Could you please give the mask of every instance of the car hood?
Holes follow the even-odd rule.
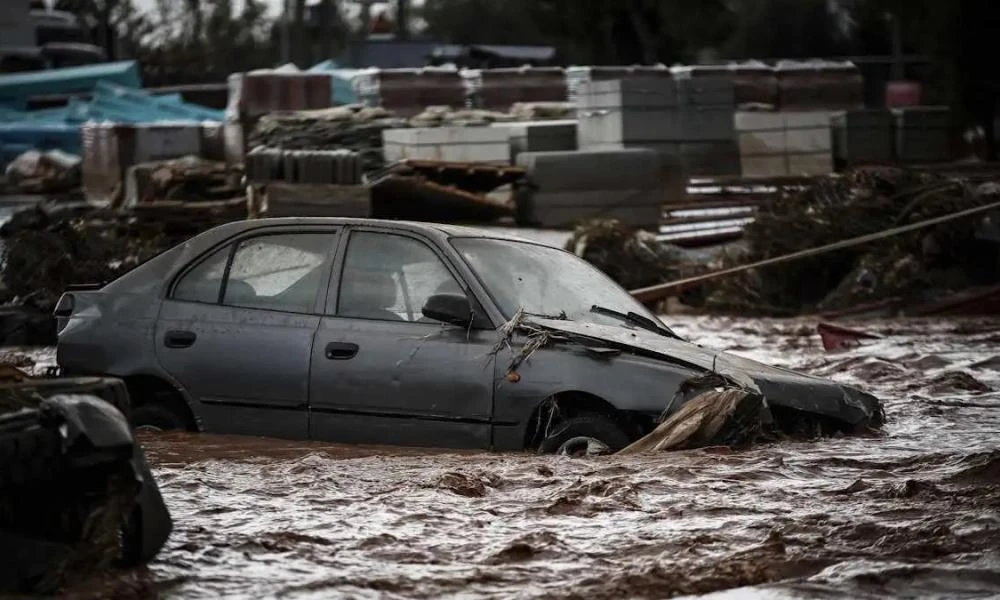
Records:
[[[783,406],[844,421],[852,425],[880,424],[883,418],[881,404],[876,398],[859,390],[825,379],[765,364],[724,352],[707,348],[676,338],[660,335],[643,329],[576,321],[532,318],[532,321],[544,327],[568,334],[601,340],[616,346],[623,346],[660,360],[689,365],[725,376],[741,385],[759,392],[769,405]]]

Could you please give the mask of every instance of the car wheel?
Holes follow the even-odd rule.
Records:
[[[133,412],[132,419],[134,429],[138,432],[162,432],[187,429],[184,420],[173,412],[169,407],[154,403],[137,407]]]
[[[631,441],[629,437],[618,424],[606,416],[589,413],[568,419],[557,425],[553,433],[544,439],[537,450],[541,454],[563,454],[576,456],[613,453],[627,446]]]

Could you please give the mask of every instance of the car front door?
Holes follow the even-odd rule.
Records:
[[[216,248],[197,260],[175,280],[162,306],[157,324],[156,353],[161,364],[199,404],[204,430],[211,432],[308,439],[308,383],[312,345],[326,297],[338,234],[336,229],[282,230],[246,236]]]
[[[342,259],[338,259],[325,316],[322,320],[313,345],[310,394],[312,439],[348,442],[464,448],[490,448],[494,371],[490,353],[496,338],[494,331],[449,326],[423,318],[421,310],[429,296],[443,293],[464,294],[460,279],[439,250],[423,239],[400,232],[374,229],[351,230]]]

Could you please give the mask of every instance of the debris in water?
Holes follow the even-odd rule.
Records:
[[[879,339],[879,336],[861,331],[823,322],[817,325],[817,330],[821,337],[824,349],[828,352],[836,351],[848,348],[853,348],[859,346],[862,339]]]
[[[687,401],[679,410],[662,423],[652,432],[619,452],[624,455],[672,450],[689,449],[710,446],[742,446],[753,441],[761,430],[761,411],[764,399],[758,394],[739,388],[707,390]]]

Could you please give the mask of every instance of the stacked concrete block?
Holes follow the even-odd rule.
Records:
[[[670,79],[672,75],[671,70],[663,65],[655,66],[577,66],[566,68],[565,74],[567,93],[566,99],[573,103],[577,102],[582,86],[591,82],[615,80],[648,79]]]
[[[749,61],[742,63],[733,63],[720,65],[676,66],[671,68],[672,75],[678,79],[711,77],[730,79],[734,87],[734,101],[738,107],[776,109],[779,103],[778,80],[773,67],[757,61]]]
[[[139,163],[183,157],[188,155],[201,156],[203,144],[203,125],[199,123],[168,123],[146,124],[86,123],[81,127],[83,192],[87,201],[97,205],[113,205],[121,199],[124,189],[125,174],[130,167]]]
[[[896,158],[903,162],[935,162],[946,161],[951,158],[949,133],[951,124],[950,108],[941,106],[917,106],[892,109],[895,120],[895,148]]]
[[[259,71],[233,74],[228,78],[229,93],[223,133],[226,161],[232,164],[242,164],[247,151],[247,137],[261,116],[269,113],[329,108],[332,104],[332,79],[329,74],[300,72]]]
[[[603,81],[581,84],[577,100],[579,145],[582,149],[605,150],[628,148],[649,148],[668,156],[678,157],[691,175],[725,175],[739,172],[739,154],[735,139],[733,123],[734,102],[732,81],[722,78],[702,77],[683,80],[660,78]]]
[[[631,146],[648,147],[670,143],[680,139],[680,123],[676,83],[670,79],[632,79],[590,82],[581,84],[577,98],[578,138],[581,148],[613,149]]]
[[[789,175],[824,175],[833,171],[833,148],[830,124],[832,112],[828,111],[809,111],[805,112],[782,112],[785,125],[785,143],[787,151]]]
[[[739,147],[741,171],[745,177],[773,177],[789,175],[816,175],[830,173],[833,169],[833,147],[830,124],[832,113],[828,111],[786,112],[759,112],[750,111],[736,113],[734,120]]]
[[[771,177],[787,175],[787,147],[785,137],[785,122],[782,114],[775,112],[737,112],[734,119],[739,149],[742,175],[746,177]]]
[[[448,106],[454,108],[465,107],[467,98],[467,83],[456,69],[441,67],[425,67],[418,69],[374,69],[363,73],[356,77],[355,88],[359,100],[371,106],[381,106],[401,117],[412,117],[422,112],[429,106]]]
[[[266,183],[274,181],[280,181],[292,183],[320,184],[358,185],[362,183],[362,160],[358,153],[348,149],[328,150],[286,150],[274,148],[258,147],[247,153],[245,168],[247,179],[254,183]]]
[[[567,96],[567,78],[562,68],[554,67],[524,67],[518,68],[486,69],[476,72],[472,79],[473,83],[473,94],[475,106],[489,110],[508,111],[513,104],[520,102],[563,102]]]
[[[685,197],[685,178],[680,164],[656,151],[648,149],[617,149],[605,151],[551,152],[526,152],[519,155],[517,163],[526,169],[530,185],[522,202],[527,222],[546,227],[570,227],[583,220],[593,218],[615,218],[630,226],[655,229],[659,224],[663,204]]]
[[[507,130],[491,127],[454,127],[391,129],[382,131],[383,141],[383,151],[386,162],[393,162],[407,159],[455,162],[474,162],[500,164],[510,164],[510,134]]]
[[[552,120],[550,121],[522,121],[495,123],[491,126],[508,131],[510,136],[510,149],[511,163],[516,162],[517,156],[524,152],[572,151],[577,149],[577,120]]]
[[[838,164],[846,166],[869,164],[883,164],[894,160],[893,114],[887,109],[863,109],[835,113],[831,118],[831,125],[835,159]]]

